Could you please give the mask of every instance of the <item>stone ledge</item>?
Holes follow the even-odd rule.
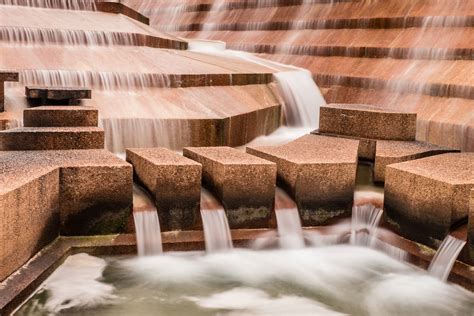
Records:
[[[249,228],[268,227],[270,218],[274,208],[276,177],[276,165],[271,162],[245,153],[229,147],[188,147],[183,149],[183,155],[202,164],[202,178],[204,185],[208,187],[222,203],[226,211],[231,228]]]
[[[122,14],[147,25],[149,25],[149,18],[145,16],[131,8],[119,2],[107,1],[101,1],[96,3],[97,10],[102,12],[118,14]]]
[[[383,110],[379,108],[372,106],[356,104],[331,104],[320,108],[320,120],[319,131],[322,133],[334,134],[371,139],[399,140],[414,141],[416,136],[416,113],[396,112]]]
[[[278,184],[287,191],[296,201],[304,225],[309,226],[327,223],[332,219],[350,214],[356,180],[358,141],[342,138],[312,135],[306,135],[285,145],[274,147],[247,147],[247,152],[262,158],[275,162],[278,168]]]
[[[431,245],[435,245],[449,233],[452,227],[467,218],[469,211],[469,192],[474,186],[474,153],[448,153],[425,158],[388,165],[385,176],[385,193],[384,204],[385,214],[390,223],[404,236]]]
[[[129,219],[132,200],[132,167],[106,150],[78,150],[76,151],[20,151],[0,152],[0,169],[2,173],[0,177],[0,217],[4,223],[0,232],[0,280],[2,280],[24,263],[41,248],[59,235],[104,234],[123,232]]]
[[[24,127],[96,127],[98,124],[98,109],[92,107],[80,106],[39,106],[41,107],[28,108],[23,111],[23,121]]]
[[[0,132],[0,150],[59,150],[82,149],[104,149],[104,133],[103,129],[96,127],[22,127],[5,130]]]
[[[194,229],[201,226],[200,219],[200,208],[201,182],[202,169],[201,165],[172,151],[165,148],[135,148],[126,150],[126,160],[133,165],[135,175],[138,179],[153,195],[159,216],[162,231],[177,230],[185,230]]]
[[[451,149],[422,142],[392,141],[377,140],[376,145],[376,151],[374,173],[374,182],[385,182],[385,170],[388,165],[392,164],[431,156],[451,152],[459,152],[459,150]]]

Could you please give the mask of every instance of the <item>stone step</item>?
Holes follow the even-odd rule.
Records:
[[[91,126],[98,127],[98,109],[92,107],[80,106],[39,106],[41,107],[28,108],[23,111],[23,125],[26,127],[82,127]]]
[[[184,156],[196,161],[202,165],[202,176],[203,184],[211,190],[222,203],[226,211],[230,228],[249,228],[268,227],[274,207],[277,166],[271,162],[229,147],[188,147],[183,150]]]
[[[179,30],[183,31],[204,30],[231,30],[235,31],[260,30],[307,29],[328,28],[396,28],[417,27],[433,25],[444,26],[472,26],[474,22],[474,6],[468,1],[457,0],[455,3],[447,1],[420,1],[400,0],[387,5],[386,1],[355,1],[335,3],[331,5],[323,4],[309,4],[286,7],[240,9],[216,12],[212,14],[205,12],[198,14],[194,12],[185,12],[174,15],[168,12],[154,13],[150,16],[151,24],[164,31]]]
[[[79,87],[65,87],[57,86],[53,87],[27,86],[25,86],[25,94],[28,99],[32,101],[36,101],[43,105],[50,104],[54,104],[58,103],[62,105],[65,104],[70,104],[71,105],[78,104],[80,99],[91,99],[92,94],[90,89]]]
[[[123,233],[131,215],[132,193],[132,168],[129,164],[107,151],[103,150],[30,151],[0,151],[0,208],[2,212],[2,229],[0,229],[0,281],[13,272],[59,235],[73,236],[86,235],[105,235]]]
[[[200,204],[201,186],[202,168],[200,164],[177,153],[165,148],[135,148],[126,150],[126,160],[133,165],[135,175],[139,182],[151,192],[154,198],[159,216],[162,231],[195,229],[203,224],[200,223]]]
[[[444,239],[452,227],[467,219],[469,211],[469,195],[474,186],[474,153],[448,153],[389,165],[385,168],[385,183],[384,206],[385,214],[389,223],[403,236],[432,246]]]
[[[247,152],[254,155],[277,163],[279,185],[287,191],[296,201],[304,226],[327,224],[332,219],[348,215],[351,211],[356,178],[359,141],[341,138],[313,135],[307,135],[282,146],[247,147]]]
[[[464,27],[447,27],[443,28],[419,28],[397,29],[337,29],[313,30],[262,31],[232,32],[224,31],[190,32],[174,33],[180,36],[190,38],[200,38],[211,40],[225,41],[228,48],[258,53],[321,56],[336,56],[355,57],[419,59],[474,59],[474,28]],[[450,38],[449,42],[444,39]]]
[[[330,104],[320,108],[319,132],[322,133],[373,139],[398,140],[414,141],[416,136],[416,113],[401,112],[397,112],[389,110],[384,110],[379,107],[357,104]]]
[[[0,132],[0,150],[7,151],[30,150],[59,150],[82,149],[104,149],[104,133],[103,129],[96,127],[21,127],[7,130]]]
[[[385,182],[385,171],[387,166],[391,164],[427,157],[450,152],[457,152],[460,150],[451,149],[427,143],[415,141],[397,141],[377,140],[376,145],[374,172],[374,182]]]
[[[444,147],[461,149],[464,151],[474,151],[474,122],[472,119],[472,110],[474,106],[474,100],[458,98],[447,98],[409,93],[399,93],[386,90],[355,88],[353,87],[333,86],[331,88],[323,89],[323,95],[328,103],[355,103],[373,105],[384,109],[405,112],[417,112],[417,134],[416,139]]]
[[[0,71],[0,113],[4,112],[5,102],[4,98],[5,94],[4,89],[4,83],[7,81],[11,81],[16,82],[19,80],[19,76],[18,72],[2,71]]]
[[[385,89],[400,93],[414,93],[435,96],[474,99],[474,78],[470,75],[472,68],[472,61],[468,60],[418,60],[414,63],[410,60],[401,59],[379,58],[328,57],[269,54],[260,54],[259,56],[283,63],[287,63],[310,70],[313,74],[313,78],[320,87],[329,87],[335,85],[374,89]]]

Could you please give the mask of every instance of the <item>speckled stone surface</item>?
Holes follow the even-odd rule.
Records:
[[[87,106],[41,106],[39,107],[28,108],[23,111],[23,125],[26,127],[84,127],[89,126],[96,127],[98,124],[98,109]]]
[[[415,140],[416,132],[416,113],[397,112],[384,110],[373,106],[356,104],[330,104],[321,108],[320,115],[320,121],[319,132],[324,133],[335,134],[374,139],[399,140]]]
[[[0,152],[0,245],[0,280],[2,280],[27,260],[45,245],[53,240],[60,233],[66,235],[102,234],[122,232],[129,217],[132,200],[132,167],[106,150],[72,150],[70,151],[18,151]]]
[[[468,254],[471,266],[472,265],[474,265],[474,189],[471,189],[470,196],[470,203],[468,221],[468,227],[467,236],[468,246],[467,244],[468,250]]]
[[[469,197],[470,191],[474,186],[474,153],[448,153],[390,165],[386,167],[385,182],[385,195],[384,202],[385,214],[394,227],[398,228],[402,235],[429,244],[434,244],[445,237],[452,225],[467,218],[469,211]]]
[[[276,177],[277,169],[275,163],[268,161],[229,147],[188,147],[183,150],[184,155],[202,164],[203,182],[219,199],[223,203],[231,228],[249,228],[268,227],[270,218],[274,208]]]
[[[137,148],[135,149],[127,149],[126,153],[127,161],[133,165],[134,169],[134,174],[138,179],[154,196],[160,220],[160,224],[162,231],[175,230],[189,230],[203,225],[200,222],[200,200],[202,168],[200,164],[177,153],[165,148]]]
[[[356,177],[359,141],[342,138],[314,135],[306,135],[285,145],[273,147],[247,147],[247,152],[277,163],[279,184],[295,199],[304,225],[308,226],[323,224],[332,218],[347,215],[351,209]]]
[[[311,134],[316,135],[344,138],[356,140],[360,141],[359,142],[358,153],[358,157],[361,159],[369,160],[373,161],[375,158],[376,146],[377,140],[373,139],[369,139],[360,137],[353,137],[344,135],[340,135],[327,133],[322,133],[318,130],[316,130],[311,132]]]
[[[104,133],[103,129],[96,127],[19,127],[0,132],[0,150],[58,150],[81,149],[104,149]]]
[[[27,98],[34,99],[38,98],[42,99],[55,100],[84,99],[91,99],[92,94],[90,89],[79,87],[49,87],[29,86],[25,86],[25,94]]]
[[[417,141],[394,141],[378,140],[376,143],[376,151],[374,171],[374,181],[379,182],[385,182],[385,169],[387,165],[400,162],[412,160],[435,155],[450,152],[459,152],[459,150],[451,149]]]

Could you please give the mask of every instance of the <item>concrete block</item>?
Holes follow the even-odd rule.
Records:
[[[23,123],[25,127],[84,127],[89,126],[94,127],[98,126],[98,109],[90,107],[80,106],[41,106],[39,107],[29,108],[24,110],[23,115]]]

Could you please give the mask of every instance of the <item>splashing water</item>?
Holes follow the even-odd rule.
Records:
[[[431,263],[428,270],[431,275],[436,277],[443,281],[447,280],[454,264],[459,254],[466,243],[465,241],[456,238],[450,235],[448,235],[442,242]]]
[[[155,255],[163,253],[162,245],[161,232],[157,210],[153,202],[144,190],[137,185],[134,185],[133,192],[133,214],[135,226],[137,243],[137,248],[139,256]]]
[[[296,203],[281,189],[277,187],[275,198],[275,207],[280,247],[283,248],[303,248],[305,244],[303,235],[303,231]]]
[[[350,243],[354,245],[367,246],[372,245],[373,241],[376,237],[376,231],[379,225],[383,211],[381,209],[377,208],[370,204],[366,205],[354,206],[352,210],[351,231],[351,236]]]
[[[202,217],[204,233],[206,249],[209,252],[223,251],[232,249],[233,247],[232,239],[230,230],[225,211],[223,207],[220,203],[209,191],[202,189],[201,194],[201,217]]]

